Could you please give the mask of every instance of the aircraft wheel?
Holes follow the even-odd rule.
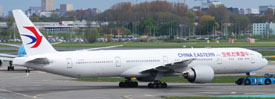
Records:
[[[153,88],[153,84],[151,83],[149,83],[148,86],[148,88]]]
[[[162,88],[167,88],[168,87],[167,83],[162,83]]]
[[[148,84],[148,88],[167,88],[168,87],[167,83],[156,82],[154,83],[150,83]]]
[[[244,78],[240,78],[238,79],[234,82],[238,85],[242,85],[243,83]]]
[[[125,87],[125,82],[120,82],[119,85],[119,87]]]
[[[265,81],[265,85],[270,85],[271,84],[271,80],[270,79],[266,79]]]
[[[11,69],[10,65],[9,67],[8,65],[7,70],[10,71]]]
[[[14,71],[14,67],[12,67],[14,66],[10,67],[12,71]]]
[[[138,83],[137,82],[133,82],[133,87],[138,87]]]
[[[124,88],[126,87],[131,88],[138,87],[138,82],[131,82],[125,81],[127,82],[121,82],[119,83],[119,87]]]
[[[24,71],[27,73],[30,73],[30,70],[28,69]]]
[[[247,85],[251,85],[251,81],[249,79],[245,79],[245,80],[244,84]]]

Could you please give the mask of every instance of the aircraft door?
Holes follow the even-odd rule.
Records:
[[[163,56],[163,65],[169,64],[168,63],[168,57],[167,56]]]
[[[73,62],[72,58],[67,58],[67,67],[68,69],[73,68]]]
[[[115,61],[116,67],[121,67],[121,58],[119,57],[115,57]]]
[[[222,57],[219,53],[217,56],[217,64],[222,64]]]
[[[250,58],[251,64],[254,64],[255,62],[255,55],[254,54],[250,54],[251,57]]]

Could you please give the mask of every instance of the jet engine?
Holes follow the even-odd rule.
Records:
[[[196,83],[208,83],[212,81],[214,77],[214,70],[209,66],[196,66],[198,67],[193,67],[185,72],[183,75],[185,79],[186,78],[189,82]]]

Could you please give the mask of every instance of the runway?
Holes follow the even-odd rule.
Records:
[[[223,83],[209,84],[201,84],[179,83],[168,83],[169,87],[165,89],[153,89],[147,88],[147,83],[138,83],[141,85],[137,88],[118,88],[118,82],[84,82],[74,81],[74,78],[70,78],[51,74],[39,71],[32,71],[28,77],[26,73],[24,73],[24,69],[20,69],[19,71],[17,67],[17,71],[9,72],[4,70],[0,71],[0,99],[148,99],[146,98],[155,99],[159,99],[163,96],[226,96],[252,95],[275,95],[275,85],[271,85],[245,86],[238,86],[232,83],[228,83],[222,84]],[[272,64],[266,67],[268,69],[273,68]]]

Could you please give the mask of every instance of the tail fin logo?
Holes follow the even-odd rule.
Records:
[[[28,27],[23,27],[25,28],[32,32],[35,36],[35,37],[31,35],[22,34],[22,36],[24,36],[29,38],[32,40],[29,44],[28,42],[28,46],[30,44],[36,43],[30,48],[36,48],[41,44],[42,40],[42,36],[40,36],[38,32],[35,28],[36,27],[30,26]]]

